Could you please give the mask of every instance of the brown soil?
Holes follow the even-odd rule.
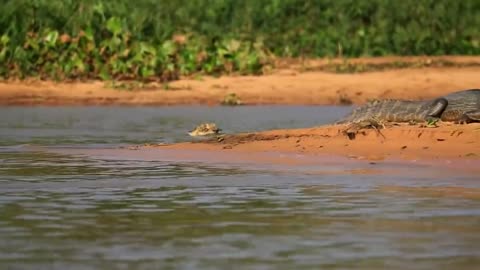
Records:
[[[464,160],[469,159],[480,160],[480,124],[456,125],[442,122],[439,127],[430,128],[405,124],[378,130],[368,129],[360,130],[353,139],[342,133],[346,126],[342,125],[324,126],[305,129],[277,130],[244,134],[228,135],[218,138],[210,139],[203,141],[187,142],[168,145],[159,145],[141,146],[145,148],[156,147],[167,150],[200,150],[220,152],[249,153],[246,158],[253,158],[252,153],[279,152],[284,152],[310,154],[324,154],[345,156],[356,159],[375,160],[394,159],[415,160],[456,159],[460,158]],[[480,172],[480,168],[470,168],[476,170]]]
[[[153,84],[144,89],[124,90],[107,88],[103,82],[57,83],[41,81],[17,82],[10,81],[0,83],[0,105],[165,105],[198,104],[218,105],[227,93],[236,93],[245,104],[301,104],[306,105],[360,103],[372,98],[384,98],[425,99],[468,88],[479,88],[480,57],[386,57],[382,58],[348,59],[348,63],[368,65],[379,71],[345,74],[326,72],[332,64],[341,64],[343,60],[288,60],[280,61],[279,68],[268,75],[258,76],[226,76],[218,78],[206,77],[199,79],[183,79],[169,83],[168,87]],[[400,61],[406,63],[420,63],[413,65],[417,68],[395,68],[395,63]],[[385,69],[385,63],[394,63]],[[449,65],[444,65],[442,61],[447,61]]]

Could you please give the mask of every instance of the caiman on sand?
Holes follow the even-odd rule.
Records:
[[[371,101],[365,105],[355,109],[354,111],[343,119],[336,122],[336,124],[355,123],[374,120],[384,122],[409,122],[436,121],[440,120],[449,122],[464,123],[480,122],[480,89],[470,89],[452,93],[432,100],[423,101],[397,100],[392,99]]]

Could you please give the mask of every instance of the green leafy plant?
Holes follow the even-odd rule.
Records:
[[[424,126],[428,128],[434,128],[438,127],[438,123],[440,119],[436,118],[430,118],[426,120],[426,122]]]
[[[260,72],[263,65],[274,64],[266,57],[261,58],[257,55],[267,55],[264,48],[253,49],[253,44],[232,40],[225,40],[209,45],[199,38],[193,38],[183,43],[175,42],[169,39],[158,45],[146,41],[134,40],[125,22],[115,17],[106,20],[102,39],[95,39],[96,34],[92,28],[81,30],[75,37],[68,34],[60,34],[57,30],[45,29],[39,33],[35,32],[29,32],[22,45],[14,47],[13,52],[10,56],[9,36],[4,34],[0,40],[0,59],[5,67],[0,70],[2,76],[21,78],[36,76],[42,79],[64,80],[69,79],[99,79],[107,81],[116,80],[134,80],[142,82],[159,81],[168,81],[176,79],[181,75],[188,75],[201,73],[210,74],[217,74],[237,72],[251,74]],[[248,59],[243,59],[239,56],[254,57],[259,60],[251,65]]]
[[[330,0],[280,0],[262,1],[212,0],[205,6],[205,0],[171,1],[140,0],[136,1],[121,0],[113,2],[105,0],[74,1],[52,0],[20,1],[5,0],[0,11],[0,76],[4,78],[16,78],[37,77],[43,79],[95,79],[110,80],[167,81],[183,76],[202,74],[218,75],[231,73],[248,74],[261,74],[273,66],[273,55],[277,57],[338,57],[400,55],[480,55],[480,0],[453,1],[449,0],[413,0],[395,1],[373,0],[344,1]],[[346,63],[335,67],[338,72],[364,72],[371,67]]]

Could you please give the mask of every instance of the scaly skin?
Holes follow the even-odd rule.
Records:
[[[189,135],[194,137],[197,136],[205,136],[210,135],[217,134],[222,130],[218,128],[215,123],[205,123],[198,125],[196,128],[188,133]]]
[[[389,122],[417,122],[435,120],[440,120],[448,122],[465,123],[480,122],[480,89],[470,89],[452,93],[435,99],[426,101],[388,100],[376,100],[368,103],[356,109],[350,114],[343,119],[337,122],[337,124],[350,123],[356,123],[367,120],[375,119],[376,121]]]

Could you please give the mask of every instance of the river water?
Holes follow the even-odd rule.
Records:
[[[480,186],[478,176],[460,173],[452,169],[409,163],[354,163],[332,157],[329,161],[314,168],[306,166],[274,166],[270,164],[246,164],[132,157],[70,154],[64,149],[113,149],[132,144],[185,141],[190,139],[185,132],[201,122],[214,121],[228,133],[284,128],[308,127],[328,123],[344,115],[350,107],[286,107],[282,106],[240,107],[200,107],[3,107],[0,112],[0,269],[371,269],[477,269],[480,264]]]

